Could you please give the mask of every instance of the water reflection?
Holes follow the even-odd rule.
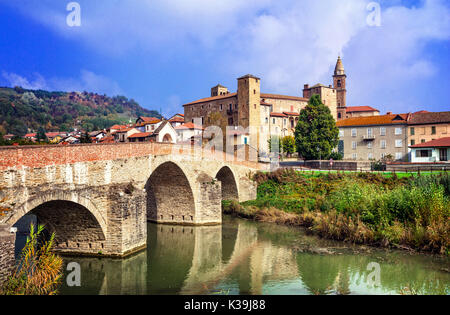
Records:
[[[370,249],[362,251],[362,247],[349,248],[339,243],[324,241],[304,234],[301,230],[273,225],[261,224],[227,218],[223,226],[189,227],[148,224],[148,250],[122,260],[113,259],[65,258],[66,262],[75,261],[80,263],[82,270],[82,286],[78,288],[69,288],[64,284],[61,289],[61,294],[396,294],[400,293],[441,294],[449,294],[450,276],[448,272],[448,259],[439,259],[422,255],[411,255],[401,252],[389,252]],[[370,262],[378,262],[381,268],[380,285],[376,286],[368,284],[367,278],[371,271],[366,268]]]

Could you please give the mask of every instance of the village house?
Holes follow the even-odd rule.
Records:
[[[409,128],[408,137],[409,146],[413,146],[417,144],[424,143],[438,139],[448,137],[450,136],[450,111],[442,112],[430,112],[423,111],[412,114],[408,122],[408,130]]]
[[[417,144],[410,146],[411,150],[411,162],[417,163],[434,162],[448,162],[450,155],[450,137],[446,137],[422,143]]]
[[[380,115],[380,111],[369,106],[350,106],[346,108],[346,118],[360,117],[375,116],[376,116]]]
[[[177,114],[173,116],[168,120],[170,123],[174,128],[180,126],[185,123],[184,116],[183,114]]]
[[[386,115],[350,118],[336,122],[339,129],[339,142],[338,151],[343,155],[345,160],[379,160],[391,155],[395,161],[408,161],[408,145],[407,124],[408,114],[392,114]]]
[[[196,139],[201,139],[203,136],[204,127],[196,125],[193,123],[189,122],[182,125],[175,127],[175,129],[177,133],[177,143],[190,143]]]

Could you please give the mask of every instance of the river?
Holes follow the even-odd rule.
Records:
[[[70,287],[64,282],[60,289],[61,295],[84,294],[92,295],[105,294],[151,294],[219,294],[224,295],[255,294],[292,295],[317,294],[450,294],[449,258],[393,250],[379,249],[363,246],[357,246],[321,239],[306,234],[303,229],[263,223],[257,223],[224,216],[223,226],[190,227],[148,224],[148,249],[125,259],[64,257],[65,264],[76,261],[81,267],[81,287]]]

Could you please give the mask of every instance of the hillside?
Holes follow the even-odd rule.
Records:
[[[110,97],[93,93],[83,92],[51,92],[40,90],[27,90],[16,86],[16,88],[0,88],[0,134],[13,134],[17,136],[22,136],[29,132],[36,132],[41,125],[47,132],[54,131],[71,131],[75,128],[90,131],[106,128],[112,125],[133,121],[139,116],[162,117],[157,111],[144,109],[136,102],[123,96]]]

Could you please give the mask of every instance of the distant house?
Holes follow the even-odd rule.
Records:
[[[128,137],[134,134],[139,133],[140,133],[140,130],[136,128],[131,127],[129,128],[122,129],[113,133],[114,138],[116,142],[127,142]]]
[[[37,134],[35,133],[29,133],[25,135],[24,138],[30,141],[34,141],[32,142],[36,141],[36,138]]]
[[[8,135],[4,135],[3,138],[3,139],[8,141],[15,137],[15,135],[11,134],[6,134]]]
[[[176,114],[168,120],[170,123],[174,128],[180,126],[185,123],[184,116],[183,114]]]
[[[195,125],[195,124],[190,122],[179,126],[175,127],[175,129],[177,133],[177,142],[187,143],[198,137],[202,137],[202,136],[204,129],[202,126]]]
[[[161,125],[162,121],[160,119],[149,117],[151,118],[146,117],[142,117],[146,119],[139,118],[136,123],[134,127],[138,129],[142,132],[144,132],[148,133],[148,132],[152,133]]]
[[[108,129],[106,130],[110,133],[113,133],[120,130],[124,129],[129,128],[128,126],[124,125],[114,125],[112,126]]]
[[[60,140],[59,144],[76,144],[80,142],[79,138],[78,138],[74,136],[70,135],[71,136],[68,136]]]
[[[411,150],[411,162],[448,162],[450,155],[450,136],[445,138],[437,139],[431,141],[410,146]]]
[[[176,143],[177,137],[177,133],[170,123],[167,120],[158,124],[158,128],[151,132],[142,132],[133,134],[127,138],[129,142],[143,142],[148,141],[164,143]],[[148,126],[150,125],[145,125]]]
[[[380,111],[369,106],[349,106],[347,107],[346,108],[346,118],[361,117],[373,116],[377,116],[380,115]]]
[[[91,136],[92,141],[96,143],[100,142],[100,140],[104,138],[107,134],[106,132],[102,130],[103,131],[94,131],[90,133],[89,134],[90,138]]]

